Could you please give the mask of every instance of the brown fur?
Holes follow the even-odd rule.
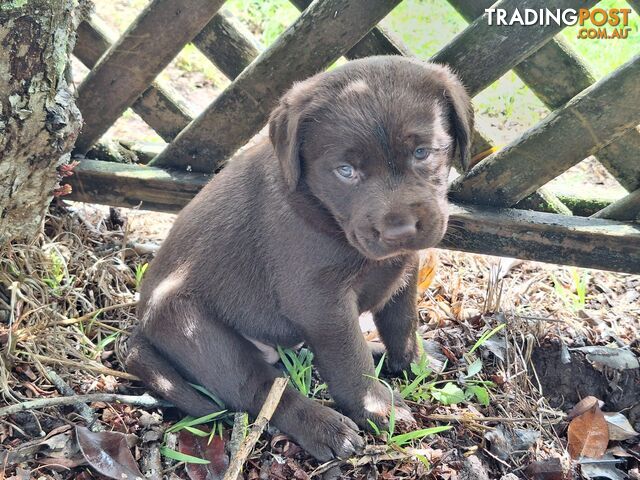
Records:
[[[265,362],[260,351],[246,337],[268,344],[290,347],[304,340],[315,354],[315,364],[343,414],[307,399],[288,386],[272,422],[320,460],[348,456],[362,447],[357,426],[367,427],[367,419],[385,425],[391,399],[388,390],[370,377],[374,370],[373,360],[358,326],[359,313],[371,311],[388,352],[388,367],[396,371],[406,368],[415,356],[417,250],[437,245],[447,225],[447,179],[455,150],[467,165],[473,112],[463,87],[447,68],[398,57],[373,57],[354,61],[295,85],[282,99],[270,118],[270,138],[231,161],[182,211],[143,281],[139,311],[140,325],[130,344],[127,368],[185,412],[199,416],[217,408],[186,383],[198,383],[219,396],[229,408],[257,414],[271,384],[280,371]],[[336,169],[348,163],[357,170],[356,179],[345,179]],[[425,160],[416,159],[416,149],[423,145],[431,153]],[[410,418],[410,414],[400,400],[397,414]]]

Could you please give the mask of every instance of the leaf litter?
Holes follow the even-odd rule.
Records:
[[[245,464],[244,478],[312,478],[332,472],[340,478],[461,478],[467,458],[489,478],[528,478],[548,480],[585,477],[622,478],[640,466],[640,447],[637,442],[638,419],[632,408],[608,412],[598,399],[568,415],[564,414],[580,399],[561,405],[549,404],[532,361],[532,354],[551,341],[563,346],[574,365],[577,352],[602,371],[613,390],[617,378],[616,367],[631,373],[637,360],[640,305],[623,301],[640,288],[639,276],[589,271],[585,306],[577,311],[555,290],[554,279],[570,290],[573,269],[530,262],[507,262],[494,257],[435,250],[423,254],[419,307],[421,322],[419,331],[429,350],[429,356],[442,364],[425,381],[441,382],[432,389],[442,397],[409,403],[421,429],[450,424],[451,430],[413,441],[399,451],[389,449],[382,438],[366,433],[368,446],[364,456],[322,468],[290,439],[270,428]],[[73,204],[54,208],[46,221],[45,234],[30,244],[3,245],[0,255],[0,385],[6,403],[60,395],[45,373],[53,368],[77,395],[94,392],[143,393],[141,385],[125,377],[121,361],[128,333],[135,322],[136,284],[175,217],[122,209],[125,227],[111,226],[108,208]],[[67,407],[9,416],[0,423],[0,455],[7,476],[26,476],[37,467],[41,478],[100,478],[79,448],[71,427],[87,425],[76,409]],[[126,405],[93,403],[97,424],[114,435],[133,435],[140,439],[133,447],[119,439],[115,451],[99,440],[84,452],[109,455],[120,468],[129,468],[127,475],[140,475],[140,466],[159,450],[164,431],[181,417],[174,409],[143,409]],[[231,426],[225,424],[222,436],[203,437],[180,431],[171,449],[209,460],[208,464],[185,464],[166,457],[156,461],[170,478],[216,478],[228,457]],[[492,382],[493,386],[473,385],[487,390],[487,407],[474,397],[460,397],[471,381]],[[573,452],[602,455],[571,461],[566,446]],[[469,353],[483,336],[503,324],[507,325]],[[628,454],[607,460],[604,430],[609,450]],[[318,389],[317,401],[330,401],[325,389]],[[69,466],[52,465],[56,459]],[[314,388],[319,379],[314,371]]]

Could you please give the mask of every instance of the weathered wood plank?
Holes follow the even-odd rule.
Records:
[[[411,56],[409,49],[401,40],[395,37],[388,31],[379,25],[372,29],[350,49],[345,54],[346,59],[354,59],[377,55],[400,55]],[[304,11],[312,2],[312,0],[289,0],[299,11]]]
[[[579,57],[562,37],[558,36],[552,39],[538,50],[514,67],[514,71],[544,104],[552,110],[559,108],[580,92],[595,82],[595,78],[589,68]],[[485,10],[493,5],[494,0],[447,0],[467,21],[472,22],[484,14]]]
[[[143,166],[87,159],[82,161],[74,170],[74,175],[65,179],[72,187],[72,193],[67,198],[71,200],[125,207],[138,207],[149,210],[171,212],[177,212],[188,203],[203,186],[210,180],[210,176],[198,173],[178,172],[170,172],[160,169]]]
[[[160,86],[154,81],[130,107],[164,140],[169,142],[192,120],[193,116],[186,102],[176,93]],[[95,17],[88,21],[83,21],[78,28],[78,39],[73,54],[88,68],[93,68],[103,54],[107,52],[114,42],[109,33],[100,20]]]
[[[547,107],[552,110],[559,108],[580,92],[595,82],[595,76],[589,67],[562,37],[558,36],[547,43],[537,51],[514,67],[514,71]],[[640,162],[630,162],[626,160],[635,152],[640,151],[640,133],[630,132],[604,148],[597,154],[598,158],[613,176],[626,188],[631,191],[640,188]],[[472,21],[483,14],[485,9],[491,7],[493,0],[447,0],[467,21]]]
[[[574,217],[520,210],[452,205],[449,230],[440,247],[496,255],[507,255],[520,258],[610,270],[640,273],[640,226],[600,219]],[[83,160],[76,169],[75,175],[67,179],[73,187],[73,192],[67,199],[127,207],[138,206],[144,209],[172,212],[178,212],[207,182],[210,175],[193,173],[170,173],[158,168],[116,164],[92,160]]]
[[[511,206],[586,157],[592,154],[640,122],[640,82],[636,81],[640,73],[640,56],[637,56],[615,72],[587,89],[573,99],[565,106],[557,110],[506,147],[480,162],[463,178],[456,180],[452,186],[452,195],[458,200],[502,206]]]
[[[630,221],[640,221],[640,189],[638,189],[594,214],[591,218],[606,218],[615,220]]]
[[[194,38],[193,43],[222,73],[230,79],[236,78],[258,55],[262,49],[261,45],[233,15],[223,9],[217,13],[198,35]]]
[[[563,27],[553,24],[533,27],[517,24],[504,26],[488,23],[488,15],[485,13],[474,21],[439,52],[432,57],[432,61],[451,65],[473,96],[499,78],[505,73],[541,47]],[[548,2],[544,0],[502,0],[494,5],[495,8],[505,8],[509,16],[516,8],[522,10],[526,8],[538,9],[548,7]],[[553,8],[589,8],[597,3],[597,0],[557,0]]]
[[[627,132],[615,141],[606,146],[597,152],[596,157],[618,181],[623,187],[630,191],[640,188],[640,128],[634,128]]]
[[[470,252],[505,256],[607,270],[635,273],[640,273],[640,226],[626,223],[620,223],[610,220],[579,217],[512,209],[472,206],[452,206],[449,230],[442,243],[441,247]]]
[[[212,172],[261,129],[278,99],[294,81],[303,79],[321,70],[339,58],[396,5],[400,0],[326,0],[321,2],[315,2],[266,50],[225,89],[211,105],[186,128],[151,164],[158,166],[189,167],[195,171]]]
[[[193,37],[207,24],[225,0],[152,0],[120,38],[99,61],[82,83],[78,90],[78,105],[85,121],[83,131],[76,144],[76,150],[82,153],[86,152],[133,102],[143,93],[155,78]]]

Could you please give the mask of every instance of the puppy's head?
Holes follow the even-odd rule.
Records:
[[[400,57],[370,57],[348,63],[330,72],[320,74],[295,85],[283,98],[271,116],[270,135],[287,186],[292,192],[303,184],[334,218],[352,245],[368,258],[381,259],[436,245],[444,234],[447,222],[447,179],[454,158],[458,157],[463,168],[468,167],[473,115],[470,100],[459,80],[445,67]]]

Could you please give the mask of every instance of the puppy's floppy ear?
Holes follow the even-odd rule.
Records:
[[[446,74],[444,81],[446,100],[449,108],[449,112],[450,133],[454,138],[456,142],[456,153],[459,157],[463,171],[467,171],[470,166],[470,156],[474,119],[474,114],[471,100],[465,88],[458,78],[448,68]]]
[[[282,97],[279,104],[271,114],[269,122],[269,133],[270,139],[280,163],[285,182],[290,191],[295,191],[301,174],[301,147],[303,140],[303,124],[313,98],[313,92],[317,82],[316,76],[306,80],[296,84]]]

